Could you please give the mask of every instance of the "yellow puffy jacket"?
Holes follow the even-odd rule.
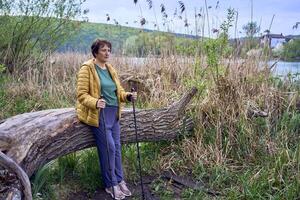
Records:
[[[99,78],[95,68],[94,59],[90,59],[82,65],[77,75],[77,93],[76,112],[78,119],[82,122],[92,126],[99,127],[99,110],[96,106],[97,102],[100,97],[101,86]],[[127,96],[129,92],[125,92],[124,88],[121,85],[116,71],[112,65],[106,64],[107,69],[111,75],[113,80],[116,84],[117,90],[117,96],[119,105],[118,116],[117,116],[120,120],[121,116],[122,103],[128,101]]]

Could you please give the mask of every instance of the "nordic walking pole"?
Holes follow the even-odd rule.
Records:
[[[134,121],[135,129],[135,135],[136,143],[137,151],[137,155],[139,167],[140,181],[142,193],[142,199],[145,200],[144,187],[143,189],[142,173],[141,169],[140,154],[139,146],[138,137],[137,130],[136,121],[135,108],[135,104],[133,99],[131,96],[131,100],[133,108]],[[133,88],[132,87],[131,92],[133,92],[136,90]]]
[[[108,139],[107,140],[106,129],[106,123],[104,111],[104,108],[101,108],[101,115],[103,120],[104,134],[106,142],[106,143],[107,159],[110,173],[111,183],[112,184],[112,170],[110,164],[109,148]],[[112,185],[113,199],[115,199],[115,195],[113,185]],[[103,95],[101,95],[101,99],[103,99]]]

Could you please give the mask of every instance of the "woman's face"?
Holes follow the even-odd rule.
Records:
[[[101,62],[105,62],[104,63],[108,61],[110,54],[110,50],[111,52],[110,48],[106,45],[103,45],[105,46],[99,48],[98,53],[97,55],[96,53],[96,59]]]

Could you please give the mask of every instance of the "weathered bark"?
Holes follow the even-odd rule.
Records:
[[[69,153],[90,147],[95,146],[94,138],[88,126],[78,121],[74,108],[65,108],[61,109],[54,109],[22,114],[15,116],[3,121],[0,125],[0,150],[22,167],[29,177],[41,166],[54,159]],[[184,112],[188,103],[195,94],[198,89],[194,88],[188,92],[177,102],[166,108],[141,110],[136,111],[137,126],[139,137],[139,141],[147,141],[170,140],[176,138],[183,131],[190,131],[193,127],[193,122],[191,118],[186,116]],[[127,143],[135,142],[135,135],[132,109],[125,109],[122,113],[122,117],[120,122],[121,126],[121,143]]]
[[[21,185],[24,196],[25,199],[30,200],[32,199],[31,188],[30,182],[28,177],[21,167],[10,158],[0,151],[0,166],[4,167],[8,172],[8,173],[11,172],[16,173],[12,175],[16,175],[18,180],[21,182]],[[11,187],[8,196],[12,196],[5,199],[20,199],[21,197],[20,192],[17,192],[20,190],[19,187]]]

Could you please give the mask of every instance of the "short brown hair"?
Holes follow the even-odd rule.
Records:
[[[105,47],[104,46],[106,45],[107,46],[111,49],[112,46],[110,42],[106,40],[103,40],[97,39],[92,43],[91,47],[91,51],[94,57],[96,57],[97,52],[98,54],[99,48]]]

